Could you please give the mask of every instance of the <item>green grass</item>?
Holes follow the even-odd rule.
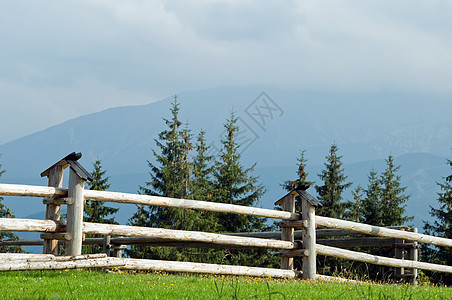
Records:
[[[299,280],[276,280],[269,278],[257,278],[193,275],[176,275],[153,273],[118,272],[106,273],[98,271],[76,270],[60,271],[6,272],[0,273],[0,290],[1,300],[10,299],[163,299],[318,299],[452,299],[452,288],[429,286],[390,285],[366,284],[352,284],[317,282],[306,282]]]

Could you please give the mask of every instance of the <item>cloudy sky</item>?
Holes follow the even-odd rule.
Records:
[[[16,1],[0,0],[0,91],[1,117],[0,144],[80,115],[99,111],[109,107],[149,103],[182,91],[227,86],[254,86],[372,93],[383,90],[409,91],[432,95],[452,95],[452,1],[420,0],[378,1],[328,0],[277,1],[267,0],[202,0],[166,1],[140,0]]]

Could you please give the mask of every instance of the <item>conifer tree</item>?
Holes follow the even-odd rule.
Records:
[[[115,220],[113,215],[117,213],[119,209],[107,206],[105,206],[104,202],[98,201],[93,201],[87,200],[84,206],[84,221],[94,223],[118,224]],[[105,177],[106,170],[102,170],[101,160],[96,160],[93,164],[93,170],[92,174],[93,180],[87,183],[88,189],[93,190],[104,191],[110,189],[109,177]],[[102,246],[96,245],[90,246],[83,246],[83,253],[102,253]],[[102,237],[99,235],[91,235],[88,237]]]
[[[319,200],[323,207],[318,208],[316,214],[329,217],[342,219],[345,215],[346,210],[352,206],[351,202],[344,202],[342,195],[343,191],[351,186],[352,182],[346,182],[347,178],[344,174],[341,160],[342,156],[337,156],[338,148],[336,144],[332,144],[329,154],[325,157],[327,161],[324,165],[325,169],[318,175],[323,182],[323,186],[315,186],[317,192],[319,196]]]
[[[300,156],[297,160],[298,172],[297,171],[298,178],[294,180],[286,180],[282,185],[282,186],[285,190],[289,192],[296,188],[297,186],[302,185],[306,186],[310,186],[314,183],[312,182],[307,180],[308,173],[306,171],[306,165],[307,161],[305,157],[305,150],[301,150],[303,151],[300,151]],[[295,210],[299,212],[301,212],[301,203],[299,198],[297,195],[296,200],[296,206]]]
[[[158,138],[154,140],[160,151],[152,150],[156,163],[148,162],[150,169],[149,174],[152,179],[143,186],[139,187],[140,192],[144,194],[184,199],[190,198],[192,165],[189,158],[192,147],[191,141],[192,135],[188,128],[181,129],[182,122],[179,119],[179,105],[176,95],[171,105],[172,119],[163,119],[168,128],[159,133]],[[194,221],[197,211],[174,208],[169,208],[154,206],[147,207],[143,206],[139,206],[136,212],[129,221],[129,225],[156,227],[161,228],[183,230],[191,230],[198,225]],[[183,260],[184,256],[181,249],[171,248],[154,248],[138,246],[131,246],[130,255],[134,257],[179,260]]]
[[[14,215],[8,207],[1,202],[5,199],[1,197],[0,198],[0,218],[12,218],[16,217]],[[19,253],[24,252],[21,246],[0,246],[0,253]],[[0,240],[19,240],[19,237],[13,233],[8,231],[0,231]],[[2,176],[5,172],[6,171],[2,169],[2,165],[0,163],[0,179]]]
[[[254,170],[255,165],[249,168],[245,168],[241,165],[240,160],[239,146],[236,142],[239,131],[237,124],[237,118],[233,112],[230,117],[225,123],[226,133],[224,139],[221,141],[223,146],[214,173],[214,186],[215,188],[214,201],[218,202],[248,206],[256,206],[264,193],[264,187],[258,182],[258,178],[251,175]],[[267,227],[263,218],[242,215],[221,213],[223,214],[218,214],[219,227],[222,232],[241,232],[266,231]],[[266,250],[256,250],[242,251],[228,250],[222,263],[241,264],[256,266],[269,264],[275,258]]]
[[[380,197],[381,201],[380,207],[382,216],[381,225],[386,226],[392,226],[405,225],[405,223],[413,219],[412,217],[405,216],[406,203],[409,199],[409,195],[404,194],[406,187],[401,187],[401,176],[396,174],[400,167],[400,166],[395,167],[392,155],[389,155],[388,159],[386,160],[387,166],[380,178],[381,193]]]
[[[383,219],[382,215],[381,202],[380,198],[382,193],[379,178],[378,180],[378,175],[375,169],[372,169],[369,174],[368,179],[368,185],[366,190],[365,188],[365,197],[363,200],[363,213],[362,218],[363,223],[372,225],[381,226],[383,225]]]
[[[430,206],[430,215],[434,218],[434,222],[425,222],[424,229],[427,234],[445,238],[452,239],[452,174],[443,178],[445,182],[437,183],[441,190],[438,194],[438,203],[439,207],[437,208]],[[442,247],[437,247],[433,248],[423,245],[422,250],[422,256],[427,258],[429,262],[446,265],[452,265],[452,252],[450,248]],[[435,282],[445,284],[449,286],[452,285],[452,274],[443,274],[431,274],[431,279]],[[452,172],[452,160],[448,160],[447,163],[451,168]]]
[[[354,200],[354,202],[350,209],[350,210],[345,213],[345,218],[348,220],[355,222],[362,222],[363,214],[363,209],[362,205],[363,201],[363,189],[359,184],[356,189],[352,192]]]

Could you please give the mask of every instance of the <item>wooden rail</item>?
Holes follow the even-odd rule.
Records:
[[[192,272],[254,276],[293,277],[302,274],[304,279],[312,279],[321,278],[316,273],[316,254],[325,255],[398,268],[420,269],[441,272],[452,273],[452,267],[421,262],[383,257],[337,248],[364,246],[393,246],[415,249],[418,242],[448,247],[452,247],[452,240],[418,233],[375,226],[314,215],[318,201],[303,190],[294,190],[278,201],[282,206],[282,211],[220,203],[123,193],[83,190],[86,172],[78,165],[71,169],[68,189],[61,188],[62,170],[73,162],[67,159],[77,159],[81,156],[68,156],[41,174],[49,177],[49,187],[25,185],[0,184],[0,195],[36,197],[44,198],[43,202],[47,205],[46,220],[8,219],[0,218],[0,230],[11,231],[42,232],[41,238],[45,238],[44,247],[45,255],[54,254],[61,239],[66,243],[66,257],[44,256],[36,257],[0,255],[0,271],[47,268],[110,267],[120,265],[126,269],[161,270],[175,272]],[[93,223],[83,222],[83,204],[86,200],[191,209],[246,215],[269,218],[280,219],[281,232],[217,234],[213,233]],[[222,248],[240,249],[259,248],[279,250],[281,254],[281,269],[256,268],[240,266],[230,266],[182,262],[172,262],[80,256],[84,234],[112,235],[117,237],[110,238],[110,244],[149,244],[158,246]],[[352,236],[356,234],[377,236],[366,238],[331,239],[323,240],[318,238],[329,236]],[[59,220],[59,205],[68,205],[67,224]],[[293,261],[294,256],[303,256],[303,272],[294,270]],[[296,197],[301,197],[303,210],[301,214],[294,211]],[[12,245],[16,242],[25,246],[25,241],[0,241],[0,245]],[[86,239],[85,244],[102,242],[104,239]],[[417,260],[417,255],[414,251],[410,256]],[[315,229],[316,225],[330,229]],[[294,231],[299,227],[302,231]],[[35,240],[31,244],[39,244]]]

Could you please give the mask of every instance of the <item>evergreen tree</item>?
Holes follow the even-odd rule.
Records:
[[[307,180],[308,173],[306,171],[306,165],[307,161],[305,158],[305,150],[301,150],[303,151],[300,151],[300,156],[297,160],[298,172],[297,171],[298,178],[294,180],[286,180],[282,185],[282,186],[285,190],[289,192],[296,188],[296,187],[300,185],[306,186],[310,186],[314,183],[312,182]],[[301,212],[301,202],[299,197],[297,195],[296,200],[296,211]]]
[[[1,202],[5,199],[1,197],[0,198],[0,218],[12,218],[16,217],[14,215],[8,207]],[[19,253],[24,252],[21,246],[0,246],[0,253]],[[11,240],[9,241],[19,240],[19,237],[13,233],[8,231],[0,231],[0,240]],[[2,166],[0,163],[0,178],[5,172],[5,170],[2,170]]]
[[[184,199],[190,198],[192,165],[189,158],[192,147],[191,141],[192,135],[188,128],[180,129],[182,123],[179,119],[179,105],[176,95],[171,105],[172,119],[163,119],[168,128],[160,132],[155,142],[160,152],[153,150],[153,155],[155,159],[156,163],[149,162],[151,180],[139,188],[140,192],[144,194]],[[148,207],[144,206],[139,206],[136,212],[129,221],[130,225],[182,230],[194,230],[198,225],[195,221],[199,212],[194,210],[153,206]],[[154,248],[138,246],[132,246],[130,253],[132,257],[178,260],[187,260],[182,249],[172,248]]]
[[[226,134],[222,141],[222,147],[219,161],[214,171],[214,179],[215,193],[213,199],[217,202],[241,205],[246,206],[256,206],[264,193],[264,187],[258,182],[258,178],[251,175],[254,170],[255,165],[249,168],[245,168],[241,165],[240,160],[239,146],[236,142],[239,131],[237,124],[237,118],[233,112],[225,124]],[[221,232],[241,232],[264,231],[268,229],[263,218],[243,215],[221,213],[217,216]],[[268,250],[257,250],[241,251],[229,250],[225,257],[224,263],[251,265],[256,266],[265,265],[274,260],[274,256],[270,255]]]
[[[116,214],[119,209],[105,206],[104,202],[98,201],[93,201],[87,200],[84,206],[84,222],[99,223],[118,224],[112,215]],[[87,183],[88,189],[93,190],[104,191],[110,188],[110,184],[108,183],[109,177],[105,177],[106,170],[102,170],[101,160],[96,160],[93,164],[93,171],[92,173],[93,181]],[[102,253],[102,246],[96,245],[90,246],[83,246],[83,253]],[[89,237],[101,237],[103,236],[97,235],[89,235]]]
[[[441,190],[438,194],[438,200],[439,208],[430,207],[430,215],[434,218],[434,222],[425,222],[424,229],[426,234],[452,239],[452,174],[443,178],[445,182],[437,183]],[[423,244],[422,251],[422,256],[427,258],[429,262],[446,265],[452,265],[452,252],[450,248],[444,247],[437,247],[433,248],[429,247],[425,244]],[[448,285],[452,285],[452,274],[437,273],[431,274],[431,278],[434,282]],[[452,172],[452,160],[448,160],[447,163],[451,168]]]
[[[409,195],[404,194],[406,187],[401,187],[401,176],[396,174],[400,167],[400,166],[395,167],[394,164],[393,158],[390,154],[386,161],[387,167],[380,177],[381,194],[380,196],[381,202],[380,206],[381,210],[382,218],[381,222],[383,226],[396,226],[403,225],[407,222],[413,219],[412,217],[405,216],[406,203],[409,199]]]
[[[345,176],[341,160],[342,156],[337,155],[338,148],[336,144],[332,144],[329,154],[326,157],[325,169],[318,175],[324,184],[321,186],[315,186],[317,192],[319,196],[319,200],[323,207],[318,208],[316,214],[328,217],[341,219],[345,217],[345,211],[352,206],[352,202],[344,202],[342,196],[342,192],[346,189],[350,187],[353,183],[346,182],[347,176]]]
[[[363,216],[363,209],[362,205],[363,201],[363,189],[359,184],[358,187],[353,191],[353,195],[354,201],[353,206],[351,206],[350,210],[345,213],[345,218],[348,220],[359,223],[362,222]]]
[[[381,226],[383,225],[383,219],[380,199],[382,191],[376,170],[372,169],[369,174],[368,179],[369,183],[367,189],[365,189],[365,193],[366,197],[363,199],[363,203],[362,218],[363,223],[372,225]]]

